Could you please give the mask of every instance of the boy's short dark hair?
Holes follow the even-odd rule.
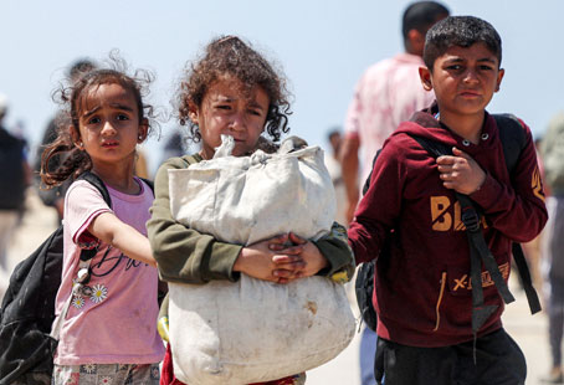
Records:
[[[441,16],[449,15],[449,10],[443,5],[434,1],[421,1],[410,4],[404,11],[402,22],[402,33],[405,41],[410,30],[414,29],[424,34],[430,26],[434,24]]]
[[[497,57],[499,66],[501,66],[502,52],[502,46],[501,37],[491,24],[479,18],[471,16],[450,16],[438,22],[427,31],[423,56],[423,60],[430,71],[432,71],[435,60],[446,52],[450,48],[456,46],[467,48],[477,43],[484,43],[493,54]]]

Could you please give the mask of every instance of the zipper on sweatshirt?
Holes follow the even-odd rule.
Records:
[[[433,328],[433,332],[437,331],[440,325],[440,307],[443,298],[447,280],[446,279],[447,272],[443,272],[441,277],[440,284],[440,290],[438,299],[436,305],[436,324],[434,330]]]

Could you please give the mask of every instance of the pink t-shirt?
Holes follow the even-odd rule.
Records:
[[[101,242],[98,252],[91,262],[92,278],[88,285],[95,293],[89,297],[74,297],[61,331],[57,352],[54,362],[60,365],[77,365],[90,363],[103,364],[146,364],[160,362],[165,354],[163,344],[157,332],[158,303],[157,298],[158,273],[156,268],[127,257],[119,250]],[[109,208],[96,188],[86,181],[80,180],[73,183],[66,194],[64,220],[64,251],[62,281],[56,300],[56,315],[60,314],[71,293],[72,281],[76,278],[81,249],[79,245],[93,242],[85,231],[93,220],[103,212],[113,212],[121,220],[146,235],[145,223],[150,217],[149,210],[154,197],[148,186],[136,179],[142,187],[140,195],[127,195],[107,186],[112,202],[113,209]]]
[[[390,134],[398,127],[401,122],[409,119],[413,113],[430,105],[434,99],[434,93],[425,91],[421,85],[418,69],[425,64],[419,56],[403,53],[379,62],[368,68],[356,86],[354,97],[349,107],[345,124],[345,131],[347,135],[358,135],[362,148],[360,182],[362,186],[371,169],[373,158]]]

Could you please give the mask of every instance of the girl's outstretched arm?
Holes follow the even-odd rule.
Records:
[[[92,221],[88,227],[88,231],[102,241],[120,250],[126,255],[131,258],[148,264],[155,267],[157,266],[156,260],[154,259],[148,238],[144,236],[133,227],[123,222],[110,212],[103,212]]]

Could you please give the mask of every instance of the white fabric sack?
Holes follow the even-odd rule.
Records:
[[[312,277],[285,284],[277,284],[255,279],[243,274],[238,282],[214,281],[204,285],[170,283],[169,331],[175,375],[180,381],[193,385],[240,385],[278,379],[317,367],[338,355],[351,342],[355,329],[355,322],[343,286],[323,277]],[[185,225],[224,241],[246,245],[291,231],[304,238],[317,239],[330,230],[335,210],[333,186],[323,162],[323,151],[317,147],[310,147],[287,154],[268,154],[258,151],[250,157],[220,157],[193,165],[185,170],[169,170],[171,210],[176,220]],[[229,142],[225,141],[215,155],[221,154]]]
[[[191,165],[188,169],[169,170],[169,183],[171,210],[173,217],[182,224],[223,241],[247,245],[284,233],[293,232],[307,239],[317,239],[330,230],[336,211],[336,200],[332,181],[324,163],[323,151],[316,145],[285,154],[266,154],[258,149],[252,156],[242,157],[225,156]],[[230,145],[228,140],[219,148],[218,153],[222,154],[221,150]]]

